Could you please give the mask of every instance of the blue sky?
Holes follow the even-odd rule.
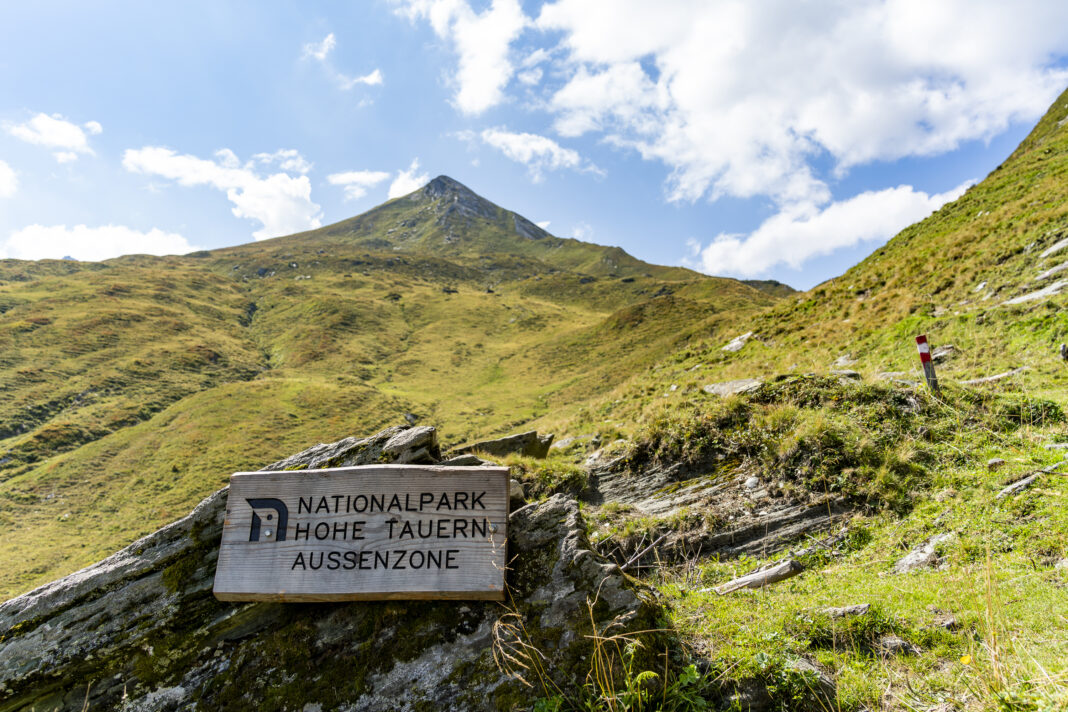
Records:
[[[248,242],[340,221],[444,173],[559,234],[620,246],[642,259],[739,277],[773,278],[804,289],[842,272],[902,228],[956,196],[1003,160],[1068,83],[1068,4],[1061,2],[772,2],[561,0],[543,3],[512,0],[371,0],[346,2],[189,2],[178,3],[6,3],[0,6],[0,257],[101,259],[130,252],[168,254]]]

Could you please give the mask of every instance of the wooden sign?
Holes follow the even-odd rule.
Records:
[[[503,599],[509,499],[508,468],[378,465],[332,469],[274,472],[245,472],[232,475],[214,585],[215,598],[227,601],[332,601],[394,599]]]

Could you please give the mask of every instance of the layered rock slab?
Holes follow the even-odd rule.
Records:
[[[99,563],[0,605],[0,711],[109,709],[159,711],[202,709],[346,710],[497,709],[526,704],[539,693],[500,671],[493,659],[494,636],[502,619],[521,620],[529,641],[546,655],[546,669],[564,689],[584,679],[592,600],[597,621],[619,620],[623,631],[653,628],[654,606],[619,571],[590,552],[576,501],[560,495],[512,512],[509,524],[509,605],[473,602],[396,602],[333,604],[235,604],[216,601],[211,591],[227,494],[225,488],[207,498],[188,516],[144,538]],[[399,427],[362,440],[353,438],[315,447],[265,468],[276,469],[422,459],[437,439],[425,429]]]

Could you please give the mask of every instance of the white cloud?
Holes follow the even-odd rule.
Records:
[[[343,89],[350,89],[355,86],[361,84],[370,86],[374,86],[383,84],[383,76],[380,70],[376,69],[366,75],[357,77],[349,78],[339,74],[338,77]]]
[[[533,68],[533,69],[522,71],[517,74],[517,79],[523,84],[529,86],[537,85],[541,81],[543,74],[543,70],[540,68]]]
[[[589,241],[592,237],[594,233],[594,229],[589,223],[582,221],[574,226],[571,231],[572,237],[579,240],[585,241]]]
[[[834,202],[821,209],[804,206],[791,206],[768,219],[749,235],[721,234],[703,249],[694,239],[689,242],[693,256],[687,263],[709,274],[749,277],[764,274],[773,266],[783,263],[797,269],[812,256],[829,254],[835,250],[865,242],[882,244],[899,231],[962,195],[972,182],[968,182],[945,193],[932,195],[905,185],[878,191],[865,192],[843,201]]]
[[[390,177],[389,172],[361,170],[331,174],[326,178],[331,185],[344,186],[345,197],[349,200],[354,200],[362,197],[372,188]]]
[[[1068,3],[1014,2],[951,0],[934,4],[920,0],[873,0],[816,4],[807,3],[668,0],[558,0],[542,7],[537,28],[562,36],[558,49],[568,54],[555,68],[568,78],[549,100],[558,132],[569,137],[595,131],[610,143],[635,149],[646,159],[663,162],[671,171],[667,186],[669,199],[769,196],[781,206],[802,203],[821,205],[830,199],[829,187],[814,168],[814,159],[829,157],[839,176],[858,163],[948,152],[967,140],[991,138],[1015,121],[1030,121],[1040,115],[1068,82],[1068,70],[1054,61],[1068,49]]]
[[[92,134],[102,133],[102,126],[96,121],[87,122],[83,128],[69,121],[57,113],[51,116],[40,113],[21,125],[9,122],[4,124],[4,129],[13,136],[26,142],[58,150],[53,154],[58,162],[64,163],[76,160],[79,154],[93,155],[85,130]]]
[[[427,19],[438,36],[451,42],[458,56],[458,65],[455,76],[455,105],[462,113],[476,115],[500,103],[504,98],[504,90],[516,69],[509,57],[511,44],[529,23],[517,0],[493,0],[489,8],[477,14],[465,0],[407,0],[401,12],[412,20]]]
[[[349,77],[335,69],[329,59],[329,55],[337,44],[335,35],[330,33],[320,42],[304,44],[302,58],[307,59],[313,59],[319,62],[336,83],[344,90],[348,90],[358,85],[374,86],[383,84],[383,75],[378,68],[363,76]]]
[[[485,143],[500,151],[508,158],[527,166],[534,181],[538,182],[542,179],[544,171],[564,168],[600,172],[593,164],[585,164],[580,155],[572,149],[564,148],[550,138],[530,133],[517,133],[498,128],[483,130],[480,135]]]
[[[551,221],[540,221],[542,222],[537,222],[536,225],[544,230],[548,230],[549,227],[551,223]]]
[[[65,225],[47,226],[33,224],[12,233],[0,247],[0,257],[20,259],[60,259],[67,256],[86,261],[97,261],[128,254],[148,254],[159,255],[188,253],[196,249],[180,234],[164,232],[156,228],[143,232],[121,225],[108,225],[97,227],[78,225],[69,228]]]
[[[320,206],[310,200],[311,184],[306,175],[292,176],[284,172],[262,175],[254,171],[252,162],[242,167],[232,151],[224,149],[216,153],[217,162],[190,155],[180,155],[168,148],[149,146],[139,149],[129,149],[124,152],[123,165],[129,171],[172,179],[184,186],[207,185],[224,192],[233,205],[232,212],[236,217],[254,220],[262,224],[262,228],[252,234],[258,240],[315,228],[321,225]],[[273,156],[278,154],[259,154]]]
[[[322,41],[305,44],[303,50],[303,58],[313,58],[319,61],[325,61],[327,57],[336,45],[336,39],[334,33],[329,33]]]
[[[252,159],[266,166],[276,162],[280,169],[284,171],[305,174],[309,172],[313,166],[295,149],[280,149],[272,153],[262,153],[254,154]],[[236,162],[238,158],[228,149],[222,149],[231,155]],[[216,155],[222,154],[221,150]]]
[[[430,180],[429,174],[425,173],[419,174],[419,161],[416,157],[406,171],[399,171],[389,188],[388,197],[390,199],[406,195],[420,188]]]
[[[0,159],[0,198],[7,198],[11,197],[16,193],[18,186],[18,180],[16,172],[4,161]]]

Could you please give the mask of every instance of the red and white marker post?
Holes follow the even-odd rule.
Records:
[[[932,361],[930,347],[928,343],[926,335],[918,335],[916,340],[921,362],[928,387],[935,392],[939,390],[937,378],[935,372],[934,365]]]

